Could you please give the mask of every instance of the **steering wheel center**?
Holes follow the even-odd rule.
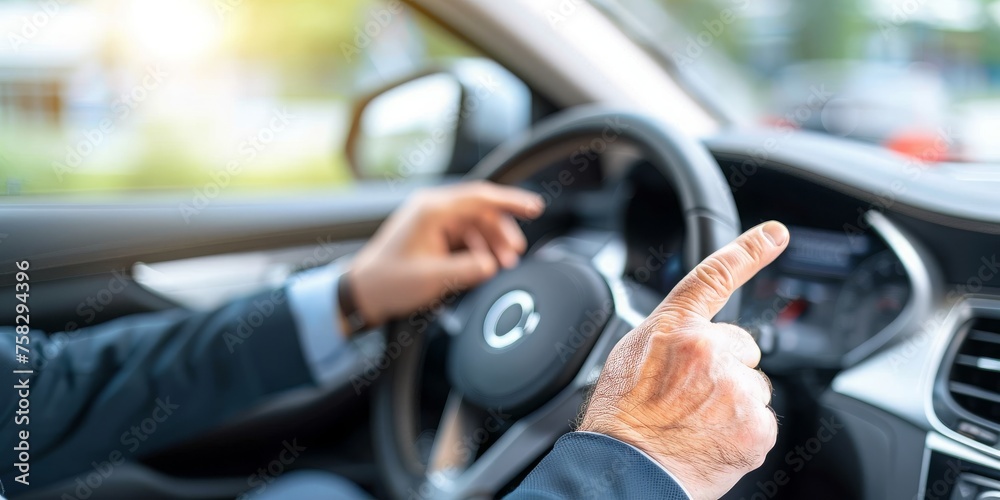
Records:
[[[578,371],[588,353],[613,312],[613,303],[606,283],[592,267],[581,263],[527,258],[517,268],[502,273],[467,296],[471,308],[469,328],[481,331],[466,331],[454,340],[448,362],[451,381],[470,402],[485,408],[501,408],[505,411],[520,412],[533,409],[564,387]]]

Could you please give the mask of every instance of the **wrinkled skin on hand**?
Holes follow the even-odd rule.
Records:
[[[746,473],[760,466],[777,439],[777,421],[769,405],[772,387],[763,373],[756,369],[761,352],[749,334],[735,325],[714,323],[710,320],[723,308],[732,293],[785,250],[789,237],[786,227],[775,221],[754,227],[706,259],[686,276],[643,323],[625,336],[612,351],[584,413],[579,430],[603,433],[639,448],[668,470],[695,499],[720,498]]]

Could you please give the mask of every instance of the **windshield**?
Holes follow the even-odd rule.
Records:
[[[669,59],[686,81],[739,123],[790,126],[871,143],[931,161],[1000,161],[1000,142],[995,139],[1000,127],[1000,0],[865,0],[830,2],[823,0],[607,0],[596,3],[637,40]]]

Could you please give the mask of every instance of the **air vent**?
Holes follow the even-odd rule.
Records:
[[[955,402],[971,414],[994,423],[1000,423],[1000,320],[980,318],[973,320],[969,330],[957,352],[947,382],[947,389]]]

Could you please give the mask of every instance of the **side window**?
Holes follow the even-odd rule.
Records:
[[[204,190],[210,198],[229,191],[267,191],[347,184],[358,177],[344,150],[357,98],[374,89],[422,72],[455,67],[457,61],[482,61],[481,55],[458,38],[397,0],[79,0],[72,2],[52,1],[0,3],[0,21],[8,33],[6,50],[0,50],[0,181],[0,193],[106,196],[121,193]],[[398,178],[405,150],[374,163],[371,171]],[[388,126],[384,119],[375,128]]]

